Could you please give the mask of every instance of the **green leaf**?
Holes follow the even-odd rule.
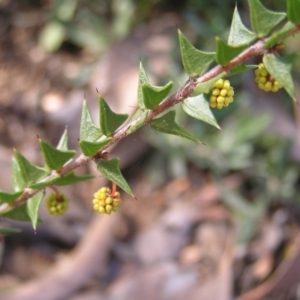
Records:
[[[278,83],[282,85],[293,100],[296,102],[294,87],[292,77],[290,72],[295,55],[291,55],[286,57],[277,57],[273,54],[266,54],[263,58],[263,62],[266,68],[273,78],[275,78],[278,82]]]
[[[56,148],[60,150],[68,150],[68,136],[67,129],[65,129]]]
[[[14,150],[14,156],[18,166],[14,166],[15,170],[16,173],[21,172],[18,174],[13,174],[17,176],[13,178],[13,179],[16,185],[18,186],[18,185],[22,186],[22,181],[21,183],[20,178],[22,178],[23,183],[26,184],[34,183],[35,182],[46,175],[46,170],[30,162],[20,153],[15,149]]]
[[[180,30],[178,30],[179,39],[181,52],[182,62],[186,73],[191,77],[195,77],[201,75],[208,67],[214,59],[216,53],[212,52],[204,52],[199,50],[194,47],[186,37],[182,34]]]
[[[69,185],[74,184],[94,178],[94,176],[92,175],[82,175],[78,176],[73,173],[75,172],[70,172],[53,181],[53,185],[60,186]]]
[[[195,97],[190,97],[184,100],[182,104],[183,109],[186,113],[192,117],[202,121],[216,127],[216,128],[220,129],[220,128],[209,106],[209,104],[206,100],[203,95],[199,95]]]
[[[129,115],[125,114],[118,114],[112,111],[102,96],[99,95],[99,99],[100,117],[100,127],[101,131],[104,135],[109,136],[114,133],[116,129],[117,129],[125,122]]]
[[[3,235],[8,234],[17,233],[21,232],[21,230],[17,228],[1,228],[0,226],[0,234]]]
[[[72,150],[60,150],[55,148],[41,139],[39,139],[39,143],[45,160],[47,166],[52,170],[60,170],[64,164],[68,162],[76,153],[76,151]]]
[[[287,33],[291,31],[295,26],[293,23],[289,22],[287,22],[281,29],[270,36],[264,46],[266,48],[271,48],[278,42],[283,38],[285,37]]]
[[[17,199],[23,192],[23,191],[16,192],[14,193],[8,193],[1,191],[0,192],[0,204],[3,203],[11,203]]]
[[[86,156],[94,156],[100,148],[101,148],[108,144],[112,139],[113,138],[107,138],[103,140],[98,142],[92,142],[80,140],[79,143],[82,153]]]
[[[104,177],[115,183],[128,194],[133,197],[135,197],[134,196],[128,184],[122,174],[120,170],[119,163],[120,165],[120,160],[119,158],[115,158],[113,159],[108,161],[102,160],[97,164],[97,168]]]
[[[44,180],[40,182],[34,183],[29,185],[29,188],[39,190],[44,188],[48,186],[54,182],[57,178],[60,178],[60,175],[59,174],[55,174],[55,176],[48,180]]]
[[[156,108],[160,103],[169,93],[172,88],[173,84],[174,83],[170,81],[164,86],[155,86],[151,84],[147,83],[145,83],[141,84],[142,91],[143,97],[143,101],[146,108],[152,110]]]
[[[13,190],[17,192],[18,191],[23,190],[23,189],[26,185],[26,183],[25,183],[21,173],[20,167],[15,157],[13,157],[12,160],[12,184]]]
[[[19,221],[30,222],[31,220],[28,214],[27,207],[26,203],[24,203],[19,206],[11,209],[7,211],[1,212],[0,215],[7,218],[17,220]]]
[[[259,0],[248,0],[250,12],[250,17],[251,25],[253,30],[259,38],[267,36],[273,28],[274,29],[286,16],[287,15],[283,12],[274,12],[267,9],[263,6]]]
[[[85,100],[83,103],[81,119],[80,132],[80,140],[82,140],[90,142],[94,142],[99,139],[102,135],[102,133],[98,127],[96,127],[93,121],[88,108]]]
[[[32,225],[34,230],[36,230],[36,228],[38,221],[38,215],[39,209],[42,199],[44,195],[43,193],[39,193],[28,199],[27,204],[27,211],[29,216],[31,220]]]
[[[232,46],[237,46],[251,43],[256,37],[256,35],[245,27],[241,19],[240,15],[236,6],[234,11],[228,40],[228,44]]]
[[[213,85],[218,79],[223,78],[226,74],[226,72],[223,72],[221,73],[215,77],[207,81],[197,84],[194,90],[192,95],[207,94],[210,92]]]
[[[142,89],[142,85],[145,84],[149,83],[149,80],[145,71],[143,67],[142,62],[140,62],[139,69],[139,77],[137,95],[139,108],[142,110],[146,109],[145,108],[143,93]]]
[[[235,46],[228,45],[227,43],[218,37],[216,37],[216,50],[217,48],[215,60],[217,61],[217,63],[223,66],[227,64],[231,60],[240,54],[243,50],[247,48],[247,45]]]
[[[190,133],[184,129],[175,122],[175,116],[176,114],[174,110],[172,110],[161,117],[153,120],[152,121],[150,125],[152,128],[160,132],[176,135],[193,141],[199,143],[200,141]]]
[[[300,24],[300,0],[287,0],[287,16],[289,21],[296,24]]]
[[[139,117],[139,121],[138,121],[133,125],[128,128],[126,132],[129,135],[136,131],[141,127],[144,125],[145,120],[146,120],[148,115],[148,111],[142,112],[144,111],[139,110],[134,116],[131,121],[137,120]]]
[[[246,65],[243,63],[240,64],[235,67],[230,69],[230,71],[229,75],[232,76],[237,74],[242,73],[246,71],[251,70],[257,68],[257,65]]]

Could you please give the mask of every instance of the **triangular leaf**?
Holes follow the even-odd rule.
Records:
[[[2,212],[0,214],[1,215],[4,217],[11,219],[17,220],[19,221],[30,222],[31,220],[29,216],[27,210],[27,206],[25,202],[17,207],[11,208],[10,210]]]
[[[285,37],[287,33],[291,31],[295,26],[293,23],[289,22],[287,22],[281,29],[270,36],[264,46],[266,48],[271,48],[279,41],[284,37]]]
[[[91,175],[80,175],[78,176],[73,173],[75,172],[70,172],[53,181],[53,185],[60,186],[69,185],[92,179],[95,176]]]
[[[60,178],[60,175],[58,174],[56,174],[50,177],[52,178],[48,180],[43,180],[43,181],[31,184],[28,186],[29,188],[39,190],[44,188],[48,186],[54,182],[57,178]]]
[[[109,136],[114,133],[116,129],[117,129],[125,122],[129,115],[125,114],[118,114],[112,111],[102,96],[99,95],[99,99],[100,119],[100,127],[101,131],[104,135]]]
[[[246,71],[251,70],[257,68],[257,65],[246,65],[243,63],[242,63],[238,65],[237,66],[230,69],[230,71],[229,75],[232,76],[237,74],[242,73]]]
[[[56,148],[60,150],[68,150],[68,136],[67,129],[65,129]]]
[[[92,142],[80,140],[79,143],[82,153],[86,156],[94,156],[100,148],[101,148],[108,144],[112,139],[113,138],[107,138],[103,140],[98,142]]]
[[[140,109],[143,110],[145,109],[144,99],[142,89],[142,85],[145,84],[150,83],[146,73],[143,67],[142,62],[140,62],[139,67],[138,89],[137,92],[138,104]]]
[[[0,226],[0,235],[10,234],[14,233],[18,233],[22,231],[21,230],[17,228],[1,228]]]
[[[247,48],[247,45],[235,46],[231,46],[218,37],[216,37],[216,46],[217,52],[216,50],[216,55],[215,59],[217,63],[223,66],[225,65],[238,55],[245,49]]]
[[[84,141],[94,142],[99,139],[102,135],[102,133],[98,127],[96,127],[93,121],[88,108],[86,101],[83,102],[80,129],[80,140],[86,140]]]
[[[287,0],[287,16],[289,20],[290,21],[295,24],[300,24],[300,0]]]
[[[134,116],[131,121],[131,125],[132,124],[134,120],[138,120],[126,130],[126,133],[129,135],[136,131],[137,130],[144,125],[144,123],[148,115],[148,111],[142,112],[144,111],[138,110]]]
[[[190,97],[184,100],[182,104],[183,109],[186,113],[192,117],[202,121],[216,127],[220,130],[220,128],[209,106],[209,104],[206,100],[203,95],[199,95],[195,97]]]
[[[180,30],[178,30],[179,39],[181,52],[182,62],[186,73],[191,77],[195,77],[200,75],[206,70],[213,60],[216,53],[212,52],[204,52],[197,49],[192,45],[188,39],[184,36]]]
[[[29,216],[31,220],[32,225],[34,230],[36,230],[36,228],[38,221],[38,215],[39,209],[43,196],[44,196],[43,193],[39,193],[28,199],[27,204],[27,211]]]
[[[236,6],[234,11],[228,40],[228,44],[232,46],[237,46],[251,43],[256,37],[256,35],[245,27],[241,19],[240,15]]]
[[[17,192],[18,191],[23,190],[23,189],[26,185],[26,184],[22,176],[21,172],[20,167],[15,157],[13,157],[12,160],[12,184],[13,190]]]
[[[253,30],[259,38],[267,36],[273,28],[274,29],[286,16],[286,14],[282,12],[274,12],[267,9],[263,6],[259,0],[248,0],[250,12],[250,17],[251,25]]]
[[[172,110],[161,117],[153,120],[150,124],[151,127],[156,130],[164,133],[176,135],[193,141],[199,143],[199,140],[190,133],[184,129],[175,122],[175,116],[176,114],[174,110]]]
[[[23,192],[23,191],[16,192],[14,193],[5,193],[7,192],[0,191],[0,204],[3,203],[11,203],[15,201]]]
[[[46,175],[46,170],[30,162],[20,153],[16,150],[14,148],[14,156],[18,165],[19,170],[20,174],[16,177],[13,179],[18,181],[20,179],[19,175],[21,175],[23,182],[26,184],[34,183],[35,182]],[[17,168],[18,167],[14,166],[15,169],[18,174]],[[20,180],[19,183],[21,183]]]
[[[218,79],[223,78],[226,74],[226,72],[223,72],[221,73],[215,77],[207,81],[197,84],[194,90],[192,95],[207,94],[210,92],[213,85]]]
[[[169,93],[172,88],[173,84],[174,83],[170,81],[164,86],[153,86],[155,85],[145,83],[141,84],[143,96],[143,100],[145,107],[145,108],[150,109],[152,110],[156,108],[160,103]]]
[[[293,80],[290,72],[293,60],[294,60],[295,56],[295,55],[279,58],[281,57],[277,57],[273,54],[266,54],[263,58],[263,62],[266,68],[273,78],[275,78],[278,83],[284,87],[287,92],[291,97],[296,102]]]
[[[39,139],[39,143],[45,160],[47,166],[52,170],[57,170],[61,169],[63,165],[71,159],[76,153],[76,151],[72,150],[60,150],[55,148],[46,142],[41,139]]]
[[[128,184],[122,174],[120,170],[119,163],[120,165],[120,160],[119,158],[115,158],[113,159],[108,161],[102,160],[97,164],[97,168],[104,177],[115,183],[128,194],[133,197],[135,197],[134,196]]]

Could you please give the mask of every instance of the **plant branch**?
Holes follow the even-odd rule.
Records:
[[[246,49],[236,57],[231,60],[227,65],[223,66],[218,65],[213,68],[203,75],[193,78],[189,78],[181,88],[167,97],[160,103],[156,109],[149,111],[144,124],[150,124],[153,119],[158,115],[163,112],[186,99],[194,90],[197,84],[205,82],[215,77],[225,71],[225,72],[229,73],[232,68],[240,64],[245,62],[251,58],[262,55],[273,50],[271,49],[266,49],[264,46],[268,38],[265,38],[257,41]],[[111,142],[99,150],[97,155],[93,157],[87,157],[82,154],[64,166],[62,168],[59,172],[54,171],[44,180],[48,180],[57,176],[57,173],[62,176],[87,163],[92,160],[98,160],[102,153],[108,150],[110,147],[129,135],[128,130],[133,126],[141,122],[143,115],[130,123],[117,130],[112,136]],[[6,207],[15,207],[21,204],[34,195],[41,191],[28,188],[25,188],[22,195],[12,203],[4,208],[0,206],[0,212],[8,208]],[[299,32],[300,30],[300,26],[296,25],[292,30],[285,35],[284,39]]]

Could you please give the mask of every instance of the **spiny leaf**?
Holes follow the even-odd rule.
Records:
[[[57,178],[60,178],[60,176],[58,173],[56,174],[52,176],[51,175],[51,179],[46,180],[42,180],[41,182],[39,182],[31,184],[28,186],[29,188],[39,190],[44,188],[48,186],[54,182]]]
[[[156,108],[160,103],[169,93],[172,88],[173,84],[174,83],[170,81],[164,86],[155,86],[151,84],[147,83],[145,83],[141,84],[143,97],[143,101],[145,106],[145,108],[150,109],[152,110]]]
[[[235,46],[231,46],[218,37],[216,37],[216,50],[217,48],[216,55],[216,59],[217,63],[223,66],[227,64],[232,59],[240,54],[243,50],[247,48],[247,45]]]
[[[107,138],[103,140],[98,142],[92,142],[80,140],[79,143],[82,153],[86,156],[94,156],[97,152],[100,149],[109,143],[112,139],[113,138]]]
[[[274,12],[267,9],[263,6],[259,0],[248,0],[250,12],[250,17],[251,25],[253,30],[259,38],[267,36],[273,28],[274,29],[286,16],[287,15],[283,12]]]
[[[197,84],[194,90],[192,95],[206,94],[210,92],[213,85],[218,79],[223,78],[226,74],[226,72],[223,72],[221,73],[215,77],[207,81]]]
[[[300,24],[300,0],[287,0],[287,16],[290,21],[295,24]]]
[[[8,193],[1,191],[0,192],[0,204],[3,203],[11,203],[17,199],[23,192],[21,191],[13,193]]]
[[[237,74],[242,73],[246,71],[251,70],[257,68],[257,65],[246,65],[243,63],[240,64],[235,67],[230,69],[229,75],[232,76]]]
[[[273,54],[266,54],[263,58],[263,62],[266,68],[273,78],[275,78],[278,83],[282,85],[294,101],[296,101],[293,81],[292,78],[290,71],[291,69],[292,63],[296,55],[292,55],[285,57],[277,57]]]
[[[68,136],[67,129],[65,129],[62,136],[61,137],[59,142],[56,148],[60,150],[68,150]]]
[[[152,121],[150,125],[152,128],[160,132],[176,135],[193,141],[199,143],[200,141],[190,133],[184,129],[175,122],[175,116],[176,114],[174,110],[172,110],[161,117],[153,120]]]
[[[133,197],[135,197],[134,196],[128,184],[122,174],[120,170],[119,163],[120,165],[120,160],[119,158],[115,158],[113,159],[108,161],[102,160],[97,164],[97,168],[104,177],[115,183],[128,194]]]
[[[0,214],[1,215],[4,217],[11,219],[17,220],[19,221],[30,222],[31,220],[28,214],[27,208],[27,204],[25,203],[24,203],[19,206],[15,208],[11,208],[10,210],[2,212]]]
[[[112,111],[102,96],[99,95],[99,99],[100,119],[100,125],[101,131],[104,135],[109,136],[114,133],[116,129],[117,129],[125,122],[129,115],[125,114],[118,114]]]
[[[88,141],[90,142],[94,142],[99,139],[102,135],[102,133],[98,127],[96,127],[93,121],[88,108],[86,101],[84,99],[83,103],[81,119],[80,130],[80,140]]]
[[[183,109],[186,113],[192,117],[202,121],[216,127],[216,128],[220,129],[220,128],[209,106],[209,104],[206,100],[203,95],[199,95],[195,97],[190,97],[184,100],[182,104]]]
[[[80,175],[78,176],[73,173],[75,172],[70,172],[53,181],[53,185],[60,186],[69,185],[92,179],[95,176],[91,175]]]
[[[33,183],[37,181],[46,175],[46,170],[30,162],[20,153],[16,150],[14,148],[14,156],[16,161],[18,165],[18,168],[15,164],[14,168],[17,174],[13,174],[17,176],[13,179],[15,182],[18,181],[19,185],[22,186],[21,178],[23,179],[22,180],[25,185],[28,184]],[[18,185],[17,182],[16,185]]]
[[[195,77],[200,75],[206,70],[213,60],[216,53],[212,52],[204,52],[196,49],[190,42],[181,32],[182,31],[178,30],[179,39],[181,52],[182,62],[186,73],[191,77]]]
[[[34,230],[36,230],[36,228],[38,221],[38,215],[39,209],[42,199],[44,195],[41,193],[39,193],[34,196],[28,199],[27,204],[27,211],[29,216],[31,220],[32,225]]]
[[[55,148],[46,142],[41,139],[39,139],[39,143],[46,163],[50,170],[57,170],[61,169],[63,165],[71,159],[76,153],[76,151],[72,150],[60,150],[56,148]]]
[[[245,27],[241,19],[240,15],[236,6],[234,11],[228,40],[228,44],[232,46],[237,46],[251,43],[256,37],[256,35]]]
[[[293,23],[289,22],[288,22],[278,31],[277,31],[273,34],[268,39],[264,46],[266,48],[271,48],[278,42],[283,38],[284,38],[286,34],[292,30],[295,26]]]
[[[142,89],[142,85],[145,84],[149,83],[149,80],[145,71],[143,67],[142,61],[141,63],[140,61],[139,69],[138,88],[137,92],[138,104],[140,109],[143,110],[146,108],[144,103],[144,99]]]
[[[26,183],[25,183],[21,173],[20,167],[15,157],[13,157],[12,160],[12,186],[14,191],[16,192],[22,190],[26,185]]]

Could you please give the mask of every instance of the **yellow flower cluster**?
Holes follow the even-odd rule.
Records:
[[[232,104],[233,100],[234,91],[230,84],[230,82],[231,81],[227,80],[220,79],[214,83],[210,100],[210,107],[215,108],[221,109],[224,107],[228,107],[231,102]]]
[[[117,212],[121,204],[120,193],[115,191],[114,195],[111,194],[111,190],[107,187],[103,187],[100,189],[95,193],[94,192],[93,206],[94,210],[101,214],[103,213],[105,214],[109,214],[112,212]]]
[[[51,193],[46,200],[46,205],[48,210],[51,215],[55,215],[56,216],[64,214],[67,211],[69,204],[68,198],[63,194]]]
[[[260,63],[255,71],[255,80],[257,83],[259,88],[267,92],[276,92],[282,87],[269,73],[265,67],[263,63]]]

